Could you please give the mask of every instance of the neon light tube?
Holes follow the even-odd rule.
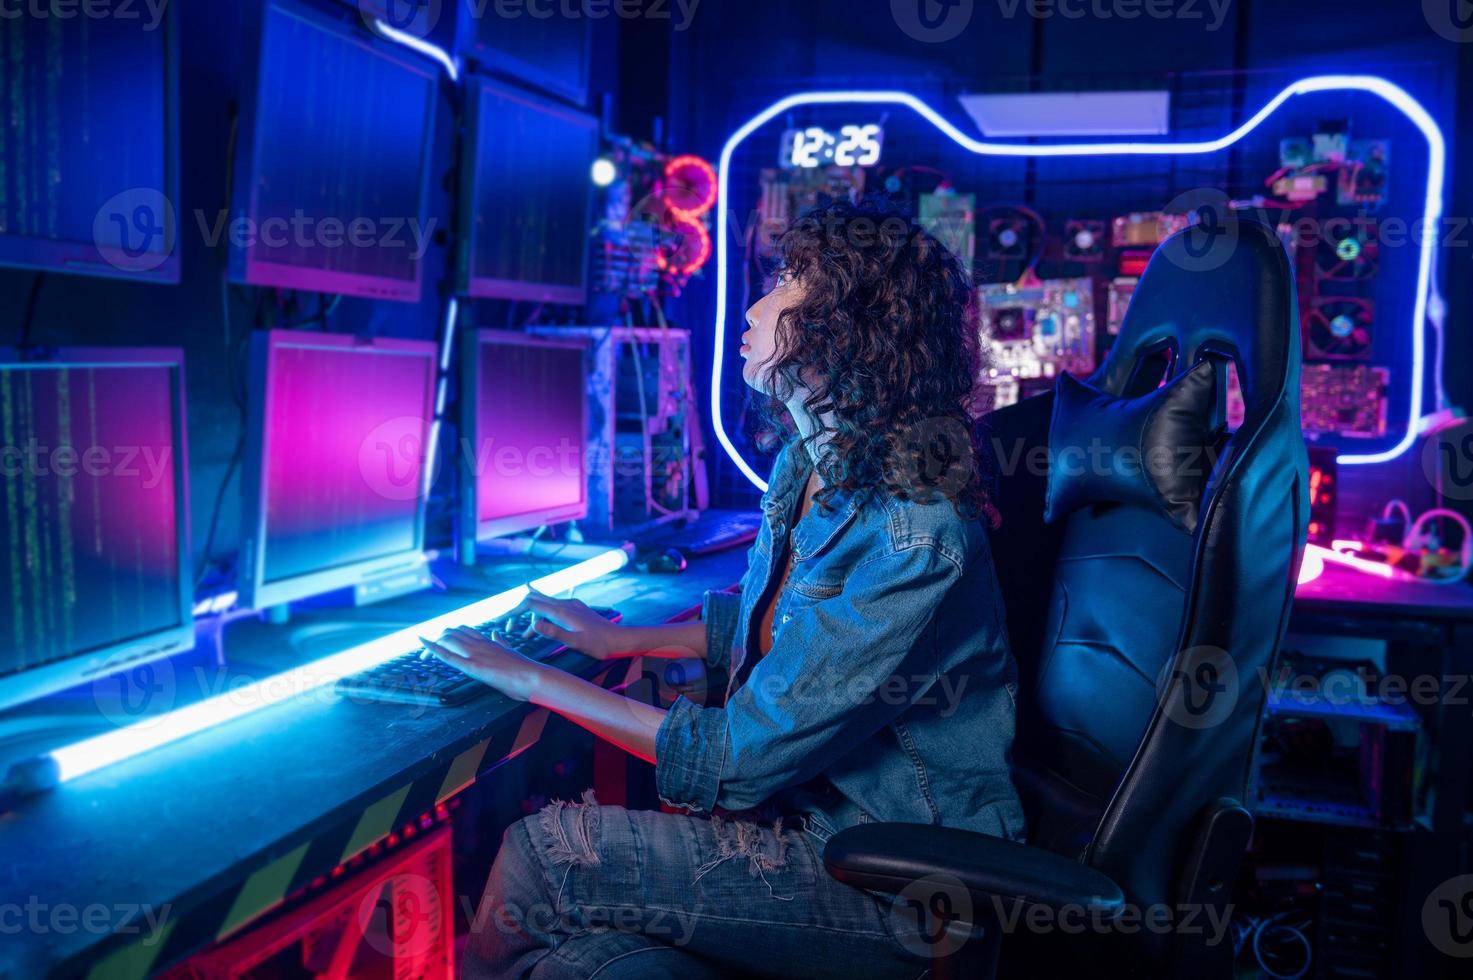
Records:
[[[393,41],[430,58],[444,67],[452,83],[459,83],[460,68],[457,61],[441,48],[413,34],[394,27],[379,18],[374,18],[373,29],[386,39]]]
[[[725,452],[754,485],[765,491],[767,484],[739,454],[726,432],[721,407],[721,389],[726,340],[730,198],[729,185],[732,158],[737,148],[761,126],[789,111],[809,105],[876,104],[902,105],[914,111],[956,144],[975,155],[1020,158],[1207,154],[1227,149],[1254,131],[1282,105],[1298,95],[1337,91],[1358,91],[1376,95],[1403,113],[1418,128],[1428,143],[1429,159],[1423,214],[1424,228],[1435,229],[1442,215],[1447,150],[1443,134],[1424,107],[1400,87],[1383,78],[1361,75],[1326,75],[1305,78],[1285,88],[1238,128],[1215,140],[1176,142],[1110,142],[1043,145],[1025,145],[991,142],[970,137],[918,98],[902,91],[844,91],[799,93],[780,100],[747,121],[726,142],[718,165],[716,332],[710,401],[714,431]],[[1437,234],[1423,234],[1412,324],[1412,364],[1407,431],[1394,447],[1380,453],[1340,455],[1338,462],[1348,465],[1381,463],[1398,457],[1414,444],[1423,401],[1425,354],[1424,330],[1434,285]]]
[[[492,620],[514,609],[527,594],[527,586],[518,586],[466,606],[330,656],[176,710],[66,746],[49,754],[59,768],[59,782],[65,782],[335,682],[341,677],[374,667],[419,646],[419,634],[436,634],[451,627]],[[531,582],[531,586],[548,593],[562,592],[624,568],[629,556],[623,550],[613,549]]]
[[[1307,555],[1315,555],[1325,563],[1333,563],[1381,578],[1391,579],[1396,577],[1397,570],[1388,564],[1369,560],[1346,554],[1314,544],[1308,544]]]
[[[1307,548],[1302,560],[1297,584],[1301,586],[1317,580],[1324,572],[1325,568],[1324,559],[1311,549]]]

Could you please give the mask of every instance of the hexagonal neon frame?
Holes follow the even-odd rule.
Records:
[[[1425,327],[1430,304],[1437,295],[1434,277],[1437,237],[1434,231],[1442,215],[1446,159],[1444,134],[1424,107],[1403,89],[1384,78],[1360,75],[1325,75],[1306,78],[1289,85],[1237,129],[1215,140],[1171,143],[1127,142],[1021,145],[981,141],[968,136],[917,97],[902,91],[846,91],[798,93],[780,100],[747,121],[726,141],[718,168],[716,329],[712,374],[710,410],[715,433],[725,452],[753,484],[765,492],[767,484],[737,451],[726,432],[721,410],[721,386],[725,357],[728,280],[729,178],[733,153],[756,130],[785,111],[808,105],[887,104],[904,106],[916,112],[957,145],[977,155],[1008,157],[1064,157],[1207,154],[1228,148],[1250,134],[1288,100],[1298,95],[1336,91],[1359,91],[1374,94],[1394,106],[1416,125],[1428,142],[1429,156],[1421,248],[1411,333],[1413,354],[1408,428],[1396,445],[1379,453],[1341,455],[1337,460],[1345,465],[1382,463],[1399,457],[1415,443],[1422,412],[1426,354]],[[1441,316],[1439,299],[1435,314]]]

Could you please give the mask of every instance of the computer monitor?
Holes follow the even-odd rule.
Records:
[[[382,339],[275,329],[253,336],[249,420],[244,467],[244,528],[240,582],[243,603],[258,609],[423,569],[424,502],[433,471],[432,432],[438,352],[434,342]]]
[[[360,20],[344,10],[334,16],[285,0],[268,0],[264,6],[253,102],[242,121],[243,148],[238,165],[231,242],[232,278],[243,283],[389,300],[418,301],[421,295],[423,257],[433,232],[426,216],[439,67],[414,52],[369,34]]]
[[[40,360],[20,360],[13,351],[0,351],[0,709],[193,646],[191,551],[189,541],[183,355],[179,349],[78,349],[61,349]]]
[[[581,340],[532,337],[515,332],[485,329],[467,333],[462,385],[462,547],[473,554],[476,542],[587,516],[587,402],[588,348]]]
[[[586,272],[589,246],[592,197],[591,166],[598,152],[599,124],[593,117],[482,79],[473,81],[468,90],[469,122],[462,168],[460,287],[467,296],[581,305],[586,301]]]
[[[175,4],[167,4],[153,14],[140,6],[137,17],[32,16],[18,12],[0,18],[0,63],[8,137],[0,141],[0,163],[4,193],[0,197],[0,265],[175,284],[180,279],[177,214],[179,179],[177,91],[178,60]]]
[[[467,56],[481,67],[510,77],[581,105],[587,103],[592,47],[592,18],[585,16],[540,16],[532,4],[502,10],[486,4],[468,3],[461,5],[463,22],[459,30]]]

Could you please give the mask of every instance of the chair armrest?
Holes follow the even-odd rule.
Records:
[[[942,883],[954,878],[975,897],[995,897],[1058,910],[1068,906],[1083,906],[1107,922],[1120,914],[1125,899],[1119,886],[1107,876],[1077,861],[1028,845],[970,831],[920,824],[894,823],[865,823],[837,833],[827,843],[822,858],[832,877],[857,887],[896,894],[915,882],[930,878]]]

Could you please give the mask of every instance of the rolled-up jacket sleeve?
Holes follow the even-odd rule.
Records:
[[[947,591],[962,577],[961,565],[938,548],[918,545],[880,554],[856,567],[839,595],[795,608],[779,632],[772,647],[724,707],[703,707],[678,696],[661,724],[656,737],[656,778],[658,794],[665,803],[706,812],[717,806],[737,810],[755,807],[778,790],[801,783],[826,769],[846,751],[897,717],[932,682],[934,665],[911,663],[919,640]]]

